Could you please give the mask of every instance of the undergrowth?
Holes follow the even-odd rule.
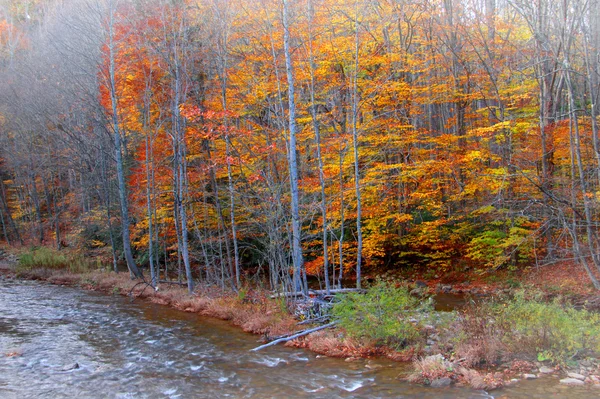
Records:
[[[380,280],[365,293],[350,293],[338,296],[338,301],[333,305],[332,312],[333,316],[344,330],[348,337],[381,345],[387,345],[394,348],[400,348],[419,339],[421,327],[418,320],[421,314],[432,310],[431,302],[411,296],[407,287],[397,287],[391,284]]]
[[[82,273],[102,268],[102,264],[98,259],[87,257],[80,253],[66,250],[59,251],[45,247],[41,247],[22,252],[19,256],[19,262],[17,266],[17,272],[23,272],[30,271],[34,269],[43,269],[62,270],[74,273]]]
[[[543,301],[540,295],[526,295],[524,291],[520,291],[512,298],[502,302],[489,301],[467,310],[460,322],[461,331],[457,338],[457,354],[465,359],[469,365],[492,364],[518,356],[534,360],[551,362],[565,365],[572,361],[589,355],[594,357],[600,353],[600,314],[577,308],[559,298],[549,302]]]

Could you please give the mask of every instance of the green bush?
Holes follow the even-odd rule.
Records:
[[[42,268],[56,270],[62,270],[69,271],[73,273],[77,273],[86,272],[93,269],[97,269],[102,266],[100,262],[93,258],[88,258],[81,254],[75,252],[61,251],[55,250],[45,247],[41,247],[20,254],[18,269],[22,271]]]
[[[600,353],[600,314],[583,310],[579,310],[567,303],[561,303],[560,298],[550,302],[543,301],[539,295],[527,297],[522,290],[514,298],[501,302],[491,301],[477,305],[465,314],[462,320],[462,330],[458,336],[459,356],[471,357],[470,364],[484,363],[492,363],[503,358],[513,358],[524,355],[533,360],[549,360],[555,363],[566,364],[573,359],[590,354],[594,355]]]
[[[600,315],[584,309],[580,310],[576,309],[569,304],[561,304],[559,299],[549,302],[542,302],[540,298],[526,299],[524,293],[520,292],[501,309],[500,316],[506,322],[511,324],[513,333],[506,336],[505,341],[510,347],[535,350],[538,358],[542,357],[560,363],[565,363],[570,359],[582,354],[586,351],[600,352]]]
[[[364,294],[358,293],[350,293],[339,295],[337,302],[333,305],[332,312],[334,318],[345,331],[349,337],[357,339],[371,341],[375,343],[399,347],[419,337],[419,325],[409,320],[419,318],[418,313],[432,309],[431,302],[410,296],[407,288],[403,287],[398,288],[381,280]]]

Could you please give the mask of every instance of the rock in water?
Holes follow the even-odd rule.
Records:
[[[69,371],[77,369],[81,368],[80,367],[79,365],[76,361],[74,364],[67,366],[66,366],[61,370],[64,371]]]
[[[450,386],[452,384],[452,380],[451,379],[447,377],[443,377],[432,381],[430,385],[431,387],[436,388],[441,388]]]
[[[572,372],[568,372],[567,375],[570,378],[579,380],[583,381],[585,380],[585,376],[584,375]]]
[[[572,378],[568,378],[564,379],[561,379],[560,382],[561,384],[573,386],[580,386],[584,385],[584,381],[578,379]]]

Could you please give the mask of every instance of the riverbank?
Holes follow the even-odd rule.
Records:
[[[564,384],[587,385],[600,388],[598,360],[586,357],[583,362],[574,362],[557,367],[550,367],[548,361],[519,360],[517,356],[506,356],[502,363],[478,362],[483,353],[470,353],[471,357],[458,355],[471,351],[485,352],[490,349],[485,341],[476,341],[469,347],[457,348],[457,328],[464,328],[457,324],[456,320],[442,323],[421,323],[417,320],[409,320],[414,324],[422,324],[422,336],[410,345],[400,345],[395,348],[372,341],[348,338],[340,328],[321,331],[289,342],[285,345],[304,348],[323,355],[346,358],[350,362],[360,357],[384,356],[396,361],[414,362],[416,373],[404,377],[412,382],[439,387],[451,385],[468,385],[478,389],[492,389],[512,384],[524,379],[564,377]],[[290,315],[283,301],[270,299],[267,292],[245,290],[238,294],[210,287],[199,287],[194,295],[188,295],[187,290],[176,285],[163,284],[158,291],[138,281],[132,281],[126,273],[99,272],[71,273],[63,271],[39,268],[26,271],[16,269],[16,264],[5,262],[0,265],[0,274],[7,278],[20,278],[45,281],[51,284],[78,287],[108,294],[129,296],[188,312],[229,321],[247,332],[262,335],[265,341],[295,332],[307,326],[298,326],[298,321]]]

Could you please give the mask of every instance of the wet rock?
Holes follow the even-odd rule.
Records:
[[[379,369],[383,367],[382,365],[378,364],[370,363],[370,362],[365,365],[365,368],[372,370],[374,370]]]
[[[528,380],[537,379],[537,376],[534,374],[523,374],[523,378]]]
[[[551,368],[546,366],[543,366],[539,368],[539,372],[543,374],[550,374],[554,373],[555,370]]]
[[[452,380],[451,379],[447,377],[443,377],[432,381],[430,384],[431,387],[436,388],[442,388],[450,386],[452,384]]]
[[[600,377],[599,377],[595,375],[591,375],[590,377],[589,375],[590,380],[594,383],[596,384],[600,384]]]
[[[60,370],[63,371],[69,371],[77,369],[81,368],[80,367],[79,365],[76,361],[74,364],[66,366]]]
[[[565,378],[567,379],[562,379],[561,378],[560,383],[564,385],[575,386],[581,386],[585,384],[584,381],[578,379],[572,378]]]
[[[428,287],[426,283],[425,282],[421,280],[417,280],[415,283],[415,286],[418,288],[426,288]]]
[[[569,378],[584,381],[586,377],[584,375],[577,373],[572,372],[568,372],[567,375]]]

